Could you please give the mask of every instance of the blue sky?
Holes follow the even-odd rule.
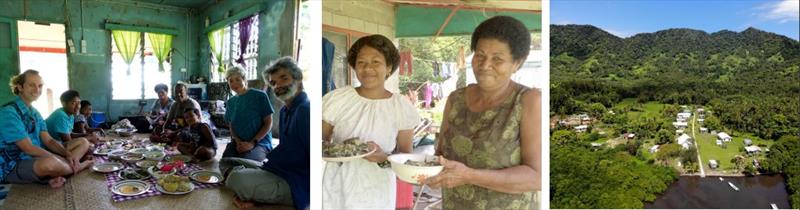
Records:
[[[675,0],[667,1],[645,0],[616,0],[612,1],[580,0],[552,0],[551,4],[551,24],[588,24],[596,26],[620,37],[627,37],[640,33],[648,33],[670,28],[688,28],[701,30],[711,33],[725,29],[740,32],[750,27],[783,35],[796,40],[800,40],[800,21],[798,9],[800,0],[777,0],[767,1],[745,0],[728,0],[724,1],[708,0]]]

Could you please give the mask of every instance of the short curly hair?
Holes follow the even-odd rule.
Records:
[[[161,91],[162,89],[164,92],[168,92],[169,88],[166,84],[161,83],[157,84],[154,88],[154,91],[157,92]]]
[[[383,55],[388,67],[391,66],[390,72],[386,76],[387,78],[395,72],[399,65],[400,56],[398,50],[392,42],[386,37],[382,35],[378,34],[374,34],[360,38],[354,43],[350,49],[347,54],[347,59],[348,63],[352,68],[356,68],[356,63],[358,54],[363,47],[367,46],[373,48],[377,50]]]
[[[513,59],[517,61],[521,59],[525,60],[529,54],[531,42],[531,37],[530,33],[522,22],[512,17],[506,16],[495,16],[480,23],[474,31],[471,38],[471,50],[474,52],[480,39],[485,39],[489,38],[496,39],[507,44],[510,48]]]
[[[80,98],[80,95],[78,91],[72,90],[67,90],[60,95],[60,100],[62,103],[66,103],[75,98]]]

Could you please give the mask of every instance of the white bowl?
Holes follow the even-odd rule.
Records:
[[[151,175],[157,179],[160,179],[168,175],[172,175],[176,173],[177,173],[177,169],[172,169],[171,171],[167,172],[166,173],[161,171],[155,166],[149,168],[148,171]]]
[[[419,154],[397,154],[391,155],[387,159],[391,162],[391,166],[396,175],[399,179],[408,183],[415,184],[420,184],[418,180],[420,180],[437,175],[443,170],[443,166],[419,166],[407,165],[404,163],[408,160],[417,161],[423,161],[427,160],[430,161],[434,160],[438,160],[438,157],[429,155]]]
[[[142,155],[135,154],[129,153],[120,157],[122,158],[121,159],[126,161],[129,163],[133,164],[136,162],[144,159]]]
[[[163,160],[166,155],[165,152],[161,151],[151,151],[144,153],[143,157],[149,160],[159,161]]]

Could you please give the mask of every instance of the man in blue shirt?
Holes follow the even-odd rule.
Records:
[[[235,67],[226,72],[226,79],[230,88],[237,94],[227,101],[225,117],[225,121],[229,123],[232,141],[227,146],[223,153],[223,157],[233,157],[244,158],[256,161],[263,161],[268,153],[272,150],[271,137],[272,118],[273,110],[270,102],[266,93],[258,89],[247,88],[246,81],[243,70],[239,67]]]
[[[280,111],[280,123],[281,143],[272,151],[268,154],[266,163],[238,158],[223,158],[220,164],[221,169],[226,175],[226,186],[236,193],[234,204],[241,209],[251,207],[257,203],[264,203],[292,205],[297,209],[307,209],[309,204],[310,196],[309,148],[310,138],[309,134],[310,114],[308,97],[302,88],[302,72],[290,57],[285,57],[276,61],[264,71],[265,79],[275,92],[278,98],[286,104]]]
[[[64,158],[71,159],[75,159],[80,160],[83,156],[91,157],[89,149],[91,146],[90,142],[94,143],[98,143],[98,137],[92,133],[81,134],[77,133],[72,133],[74,124],[75,115],[77,115],[81,107],[80,106],[81,100],[78,92],[74,90],[68,90],[61,94],[60,99],[63,107],[54,111],[46,120],[47,129],[49,134],[54,140],[63,145],[69,151],[72,156]],[[92,164],[93,160],[85,160],[77,170],[79,172]]]
[[[38,99],[41,95],[43,84],[38,72],[34,70],[28,70],[13,78],[10,83],[12,91],[16,96],[13,101],[7,103],[0,107],[0,142],[0,182],[17,184],[32,183],[48,184],[53,188],[59,188],[66,182],[65,176],[73,173],[80,165],[78,161],[73,159],[67,160],[58,156],[70,157],[70,153],[61,145],[51,139],[43,119],[37,110],[32,107],[32,102]],[[52,153],[36,145],[41,143],[56,154]],[[45,142],[40,139],[47,139]]]

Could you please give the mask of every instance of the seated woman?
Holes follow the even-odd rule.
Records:
[[[211,132],[210,126],[206,123],[201,122],[200,117],[200,111],[195,108],[187,108],[183,113],[183,117],[188,125],[188,126],[179,132],[180,140],[176,144],[177,149],[183,154],[193,156],[194,159],[200,161],[204,161],[212,159],[216,154],[217,146],[214,135]]]
[[[472,65],[477,83],[457,90],[450,94],[444,109],[443,119],[435,154],[444,156],[439,160],[445,169],[436,176],[428,178],[424,182],[434,188],[442,187],[442,209],[536,209],[535,192],[541,189],[541,136],[542,132],[541,109],[541,91],[526,87],[511,80],[511,76],[521,68],[529,53],[531,40],[530,33],[521,22],[511,17],[503,16],[496,16],[481,23],[474,31],[471,40],[471,49],[474,53]]]
[[[94,128],[90,127],[88,123],[88,119],[91,119],[92,108],[92,104],[86,100],[80,101],[80,111],[75,117],[73,132],[74,133],[82,134],[86,134],[95,132],[99,132],[104,133],[104,131],[100,128]]]
[[[166,118],[170,108],[175,101],[169,97],[169,87],[165,84],[159,84],[155,86],[154,91],[158,94],[158,99],[154,102],[150,112],[149,119],[154,130],[154,134],[160,134],[162,126],[165,124]]]

